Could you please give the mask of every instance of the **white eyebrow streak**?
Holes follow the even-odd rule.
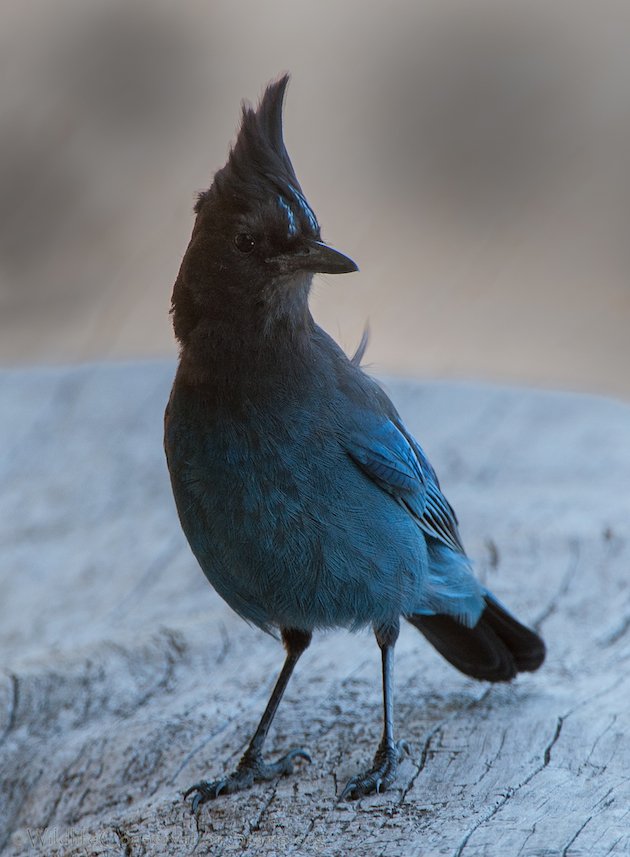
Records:
[[[294,213],[288,203],[284,200],[282,196],[278,196],[277,200],[280,207],[283,210],[287,217],[288,223],[288,237],[294,237],[298,234],[298,229]]]

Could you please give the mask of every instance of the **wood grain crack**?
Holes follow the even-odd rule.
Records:
[[[561,734],[565,717],[558,716],[553,736],[544,749],[542,764],[538,766],[520,783],[517,786],[509,788],[503,798],[492,808],[493,809],[472,826],[461,841],[454,853],[453,857],[461,857],[471,838],[478,829],[489,821],[523,788],[527,785],[550,764],[553,748],[559,739]]]

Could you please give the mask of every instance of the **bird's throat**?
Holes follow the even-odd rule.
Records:
[[[211,308],[200,306],[186,288],[176,284],[173,296],[172,314],[175,333],[181,344],[179,373],[189,383],[214,389],[219,397],[253,397],[280,385],[285,387],[300,376],[310,361],[314,323],[306,299],[280,303],[276,306],[258,306],[242,307],[235,313],[232,307],[219,306]]]

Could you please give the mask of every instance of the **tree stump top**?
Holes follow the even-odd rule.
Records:
[[[217,777],[235,765],[258,719],[284,656],[277,641],[245,625],[215,594],[198,568],[179,528],[162,452],[162,414],[175,367],[164,362],[0,372],[1,496],[0,642],[4,654],[0,685],[0,849],[11,855],[315,855],[620,855],[630,853],[630,590],[630,405],[598,397],[454,383],[388,382],[387,389],[430,457],[461,522],[465,543],[481,577],[521,619],[540,629],[549,647],[543,669],[503,687],[477,683],[455,672],[412,627],[403,628],[396,655],[396,731],[413,746],[390,792],[354,803],[337,803],[336,795],[347,779],[369,761],[381,734],[380,658],[371,634],[318,633],[296,670],[269,737],[270,756],[292,746],[307,746],[315,760],[292,775],[207,805],[193,818],[180,793],[198,779]]]

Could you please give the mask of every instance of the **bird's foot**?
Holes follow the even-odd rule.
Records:
[[[226,777],[211,782],[203,780],[190,787],[184,794],[184,800],[194,793],[192,801],[191,811],[194,815],[199,806],[223,794],[230,794],[250,788],[256,782],[270,780],[278,776],[291,774],[293,770],[293,761],[298,758],[311,762],[311,756],[303,749],[297,748],[292,750],[275,762],[271,763],[265,763],[259,754],[250,754],[246,752],[235,771]]]
[[[368,770],[350,779],[340,795],[340,800],[350,800],[357,799],[370,794],[384,792],[394,781],[396,777],[399,763],[404,753],[410,753],[410,748],[406,741],[402,740],[394,744],[382,742],[375,755],[372,767]]]

